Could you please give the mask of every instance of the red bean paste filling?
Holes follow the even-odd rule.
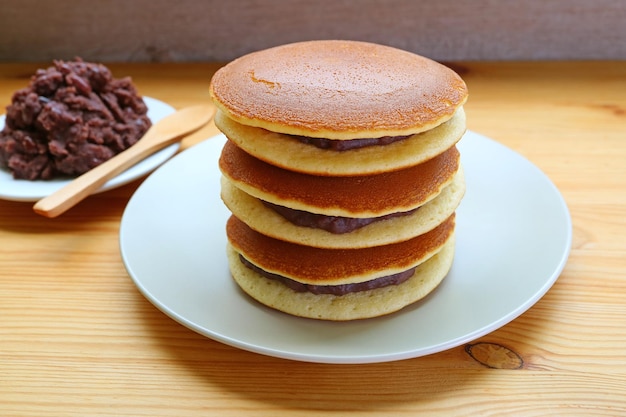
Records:
[[[317,295],[324,294],[330,294],[339,296],[351,293],[376,289],[392,285],[398,285],[406,281],[415,274],[416,266],[406,271],[359,283],[335,285],[322,285],[304,284],[277,274],[270,273],[249,262],[244,256],[240,254],[239,259],[246,267],[269,279],[275,280],[285,285],[296,292],[309,292]]]
[[[0,135],[0,167],[9,168],[14,178],[31,180],[46,179],[62,176],[77,176],[100,164],[134,144],[152,126],[147,114],[147,107],[133,85],[130,78],[114,79],[109,69],[100,64],[88,63],[78,58],[71,62],[54,61],[54,65],[46,69],[39,69],[32,77],[28,86],[15,92],[6,112],[5,126]]]
[[[301,227],[305,227],[322,229],[334,234],[342,234],[351,232],[375,222],[398,217],[406,216],[412,214],[419,209],[419,207],[409,211],[390,214],[378,217],[366,218],[355,218],[336,216],[330,216],[312,213],[305,211],[293,209],[263,201],[263,204],[270,208],[287,220],[291,223]]]
[[[321,149],[327,149],[337,151],[344,151],[379,145],[387,145],[398,141],[405,140],[413,135],[399,136],[386,136],[378,138],[367,138],[343,140],[337,140],[322,138],[317,138],[294,135],[290,135],[302,143],[312,145]]]

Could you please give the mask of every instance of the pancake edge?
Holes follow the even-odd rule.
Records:
[[[466,131],[466,116],[462,106],[456,112],[451,119],[430,130],[413,135],[406,139],[386,145],[375,145],[353,150],[339,151],[318,148],[312,145],[301,143],[293,137],[261,128],[244,125],[233,120],[219,110],[215,117],[215,124],[222,133],[244,151],[265,162],[291,171],[314,175],[333,176],[352,176],[377,174],[412,167],[440,155],[461,140]]]
[[[347,294],[340,296],[325,294],[318,295],[306,292],[296,292],[279,282],[262,276],[243,265],[239,259],[239,254],[231,245],[227,243],[227,256],[232,277],[242,291],[258,302],[273,309],[295,316],[314,319],[334,321],[345,321],[378,317],[396,312],[422,299],[434,291],[449,273],[453,263],[455,248],[455,238],[454,234],[433,257],[418,265],[413,276],[401,284]]]
[[[333,249],[350,249],[377,246],[399,242],[410,239],[431,230],[447,219],[459,206],[465,193],[464,169],[460,166],[451,184],[447,186],[434,198],[418,208],[416,212],[409,215],[379,221],[348,233],[340,234],[334,234],[322,229],[299,226],[290,222],[270,208],[264,205],[261,200],[246,193],[225,177],[221,177],[221,199],[231,212],[250,227],[260,233],[277,239],[308,246]]]

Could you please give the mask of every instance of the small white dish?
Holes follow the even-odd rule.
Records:
[[[225,138],[220,135],[190,148],[166,163],[142,183],[128,203],[121,222],[120,245],[123,260],[131,278],[146,298],[167,315],[190,329],[220,342],[257,353],[295,360],[330,363],[365,363],[406,359],[434,353],[464,344],[495,330],[521,315],[541,298],[558,278],[568,258],[572,236],[572,226],[568,209],[557,188],[537,167],[515,152],[492,140],[468,131],[459,144],[467,183],[467,193],[457,212],[457,248],[452,270],[439,287],[425,299],[394,314],[379,318],[348,322],[329,322],[293,317],[265,307],[245,295],[231,279],[225,255],[225,223],[229,213],[220,200],[218,160]]]
[[[0,199],[16,201],[34,202],[51,194],[64,186],[72,180],[71,178],[63,178],[48,180],[40,180],[32,181],[20,179],[14,179],[10,171],[0,167]],[[98,192],[102,192],[119,187],[137,179],[149,173],[174,155],[180,147],[180,142],[169,146],[155,153],[107,182]],[[153,123],[176,111],[173,107],[156,99],[148,97],[143,97],[148,109],[148,116]],[[0,130],[4,129],[5,115],[0,115]]]

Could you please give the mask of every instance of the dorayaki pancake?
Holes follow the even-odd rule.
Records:
[[[269,131],[265,129],[240,124],[229,118],[220,110],[215,117],[215,124],[227,137],[248,153],[266,162],[289,170],[316,175],[335,175],[342,176],[375,174],[405,168],[419,164],[440,154],[456,144],[467,130],[464,109],[460,107],[451,119],[432,129],[386,145],[373,145],[345,151],[318,148],[310,144],[302,143],[292,136]]]
[[[239,148],[231,141],[227,141],[223,149],[219,162],[220,170],[235,186],[248,194],[265,201],[290,208],[328,215],[352,217],[376,217],[392,213],[411,210],[424,204],[438,195],[442,189],[451,183],[459,167],[460,161],[459,152],[454,146],[438,156],[416,166],[396,171],[373,175],[353,177],[338,177],[316,176],[289,171],[266,163],[248,154]]]
[[[330,149],[324,149],[300,142],[292,136],[238,123],[228,117],[221,111],[215,116],[215,125],[231,140],[248,153],[268,163],[293,171],[316,175],[360,175],[375,174],[405,168],[419,164],[440,154],[456,144],[465,132],[465,113],[461,107],[450,120],[432,129],[386,145],[373,145],[341,152]]]
[[[214,74],[210,84],[210,93],[217,107],[229,117],[239,123],[281,133],[339,140],[413,134],[429,130],[450,119],[467,98],[467,88],[463,80],[452,70],[434,61],[409,52],[387,46],[363,42],[336,40],[322,40],[288,44],[245,55],[229,63]]]
[[[445,187],[439,195],[421,207],[410,215],[378,221],[348,233],[336,234],[319,228],[303,227],[295,225],[267,206],[260,200],[247,194],[236,187],[226,178],[222,176],[221,189],[222,199],[231,212],[253,229],[268,236],[294,243],[323,248],[359,248],[383,245],[407,240],[431,230],[448,218],[457,208],[465,192],[465,182],[462,168],[460,168],[451,184]]]
[[[264,277],[247,267],[240,261],[238,253],[229,244],[227,250],[229,265],[233,278],[243,291],[259,302],[274,309],[296,316],[325,320],[342,321],[376,317],[395,312],[423,298],[434,290],[448,274],[453,262],[455,240],[453,235],[436,254],[416,267],[413,276],[403,283],[339,296],[330,294],[315,294],[308,292],[297,292],[275,280]]]
[[[455,227],[455,218],[454,213],[437,227],[426,233],[406,241],[377,247],[353,249],[331,249],[315,248],[282,241],[264,235],[253,230],[235,216],[231,216],[227,222],[226,230],[229,243],[250,262],[268,273],[276,274],[304,284],[323,285],[339,285],[364,282],[377,278],[403,272],[423,262],[435,254],[452,235]]]

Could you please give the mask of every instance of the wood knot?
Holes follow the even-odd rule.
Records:
[[[521,356],[512,350],[504,346],[494,343],[480,342],[478,343],[465,345],[465,352],[472,358],[482,365],[489,368],[496,369],[510,369],[508,370],[522,369],[524,365],[524,362]]]

